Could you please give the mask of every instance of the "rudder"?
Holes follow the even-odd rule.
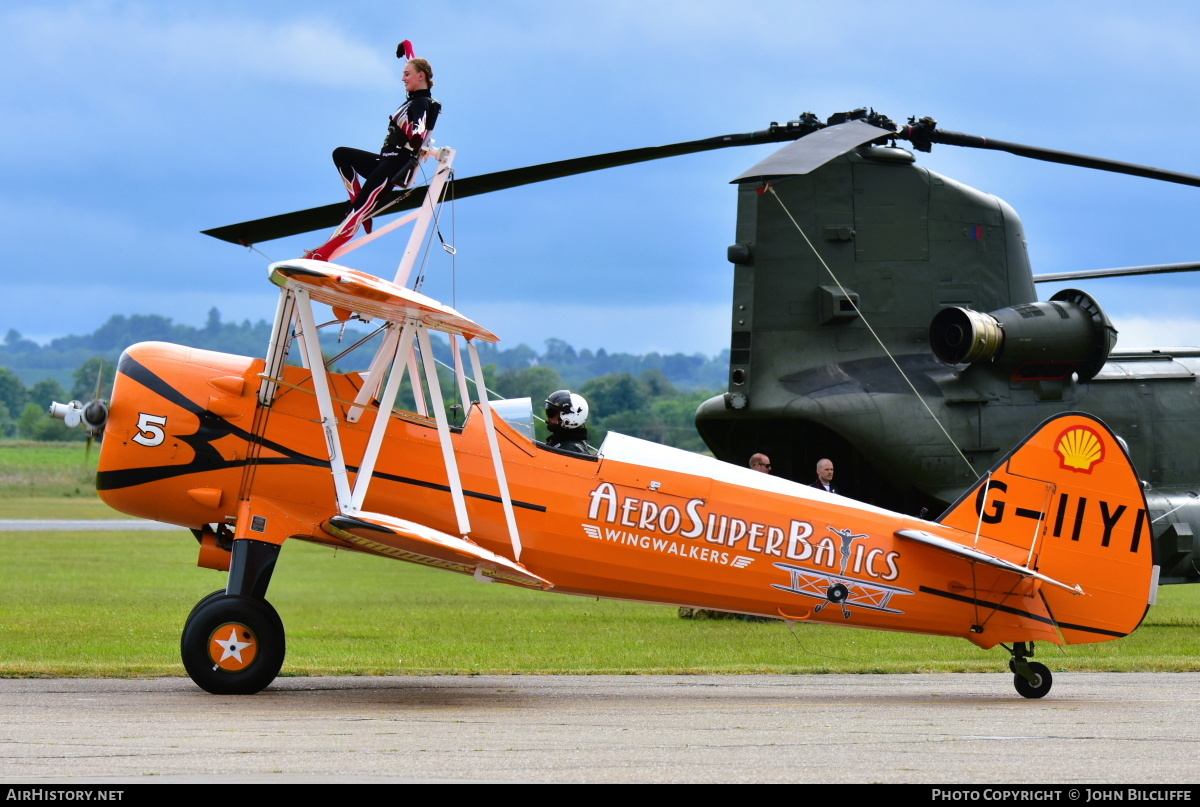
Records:
[[[1040,592],[1066,644],[1103,641],[1127,635],[1140,624],[1157,586],[1157,568],[1153,563],[1149,512],[1140,481],[1123,446],[1105,423],[1085,413],[1065,413],[1045,421],[972,487],[937,520],[941,523],[1028,551],[1029,567],[1051,578],[1083,588],[1081,597],[1054,586],[1042,586]]]

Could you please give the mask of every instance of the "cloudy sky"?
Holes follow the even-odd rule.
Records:
[[[265,278],[266,260],[292,257],[324,240],[324,233],[260,244],[258,253],[201,236],[201,229],[340,200],[344,195],[328,156],[337,144],[377,149],[389,114],[403,97],[394,45],[408,37],[433,64],[443,112],[434,139],[458,149],[457,174],[464,176],[594,153],[763,129],[771,122],[871,105],[897,121],[930,114],[948,129],[1200,174],[1200,111],[1194,87],[1200,71],[1200,5],[1186,2],[1029,2],[719,1],[566,3],[438,2],[38,2],[11,0],[0,7],[0,143],[3,244],[0,334],[12,328],[37,341],[92,330],[114,314],[157,313],[199,326],[214,305],[226,320],[270,318],[276,294]],[[443,235],[458,251],[431,255],[425,291],[457,306],[513,344],[559,337],[579,347],[714,354],[727,346],[731,269],[724,252],[734,235],[735,192],[728,181],[773,150],[764,146],[702,154],[571,178],[458,202],[443,220]],[[1006,200],[1022,215],[1036,273],[1200,260],[1195,227],[1200,190],[942,145],[920,163]],[[1121,330],[1120,346],[1200,344],[1200,277],[1170,275],[1086,283]],[[356,253],[350,265],[391,275],[399,247],[386,239]]]

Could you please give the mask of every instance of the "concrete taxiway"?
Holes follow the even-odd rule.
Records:
[[[221,782],[706,782],[1186,784],[1200,781],[1199,673],[1059,673],[1050,694],[1038,702],[1018,697],[1008,674],[740,676],[515,676],[279,678],[266,692],[247,697],[209,696],[186,679],[118,680],[0,680],[0,783]]]

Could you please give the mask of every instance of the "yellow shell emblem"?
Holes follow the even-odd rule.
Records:
[[[1054,450],[1060,457],[1063,468],[1077,472],[1090,473],[1094,465],[1104,459],[1104,443],[1100,436],[1090,428],[1080,426],[1070,428],[1063,432],[1056,441]]]

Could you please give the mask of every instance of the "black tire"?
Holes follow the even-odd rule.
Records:
[[[184,666],[192,680],[203,689],[213,694],[226,695],[254,694],[262,690],[274,680],[282,666],[286,652],[284,627],[275,609],[266,601],[243,596],[215,592],[199,602],[185,624],[181,639],[181,655]]]
[[[217,597],[223,596],[227,593],[225,589],[221,589],[213,592],[199,600],[191,610],[185,622],[185,626],[200,608]]]
[[[1033,699],[1043,698],[1051,689],[1053,680],[1049,669],[1043,664],[1036,662],[1029,662],[1029,669],[1034,675],[1036,680],[1032,683],[1020,675],[1014,675],[1014,685],[1018,693],[1024,698]]]

